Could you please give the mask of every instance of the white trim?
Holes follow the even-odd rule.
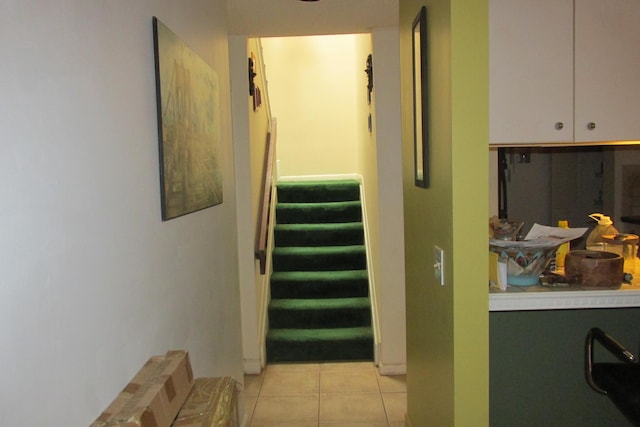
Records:
[[[309,175],[287,176],[278,177],[278,181],[286,182],[299,181],[313,181],[330,180],[334,180],[353,179],[358,180],[362,185],[362,176],[358,174],[332,174],[328,175]]]
[[[266,249],[265,273],[262,277],[262,281],[261,285],[263,289],[262,296],[260,303],[260,312],[258,322],[258,335],[260,339],[259,347],[260,349],[260,367],[264,368],[267,362],[266,353],[266,337],[268,330],[268,307],[270,300],[270,279],[272,271],[272,255],[274,244],[275,213],[275,209],[277,202],[277,188],[275,180],[272,179],[271,191],[272,191],[269,216],[268,243],[268,247]]]
[[[407,370],[406,364],[386,364],[380,363],[378,367],[378,372],[379,370],[380,375],[386,376],[397,375],[401,375],[406,374]]]
[[[266,116],[267,114],[268,123],[271,124],[272,120],[272,115],[271,106],[269,100],[270,98],[268,92],[268,81],[266,77],[267,76],[263,56],[263,47],[261,41],[261,39],[257,39],[256,43],[258,44],[257,52],[258,53],[254,52],[257,57],[254,64],[261,68],[259,72],[260,73],[259,78],[262,79],[261,91],[264,92],[260,95],[264,101],[262,104],[267,111]]]
[[[371,303],[372,319],[372,323],[374,338],[374,362],[378,365],[380,360],[381,350],[382,342],[381,344],[377,297],[375,283],[375,279],[372,266],[372,257],[370,251],[370,242],[367,216],[365,190],[363,183],[363,177],[358,174],[356,179],[360,182],[360,189],[363,225],[364,231],[365,245],[367,266],[369,289],[369,295]]]
[[[243,359],[243,363],[244,371],[245,374],[253,375],[257,375],[261,373],[262,367],[263,367],[261,359]]]
[[[624,285],[618,290],[589,290],[557,291],[551,290],[535,292],[526,291],[502,293],[489,293],[489,311],[514,311],[537,310],[577,309],[596,308],[609,308],[640,307],[640,290],[635,284],[633,289],[628,289],[630,285]]]

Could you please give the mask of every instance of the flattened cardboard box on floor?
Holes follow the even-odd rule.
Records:
[[[90,427],[170,427],[190,392],[193,386],[194,380],[188,353],[184,351],[170,351],[164,356],[153,356],[143,367],[116,398]]]

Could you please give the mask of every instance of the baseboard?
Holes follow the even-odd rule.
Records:
[[[297,181],[313,181],[328,180],[332,180],[355,179],[362,183],[362,176],[359,174],[349,173],[351,174],[340,174],[318,175],[311,175],[289,176],[284,176],[278,177],[278,181],[288,182]]]
[[[385,364],[381,362],[378,365],[378,370],[381,375],[402,375],[406,374],[406,364]]]
[[[267,241],[269,246],[266,252],[266,264],[265,273],[262,277],[262,282],[261,286],[262,290],[261,299],[259,302],[259,314],[258,323],[259,343],[260,359],[256,360],[257,364],[257,373],[260,373],[262,368],[266,365],[267,358],[266,353],[266,336],[268,332],[268,306],[270,299],[270,279],[272,267],[272,254],[274,242],[274,234],[275,220],[270,220],[268,228],[268,239]],[[275,210],[277,202],[277,196],[276,183],[272,182],[272,195],[269,210],[269,218],[275,218]]]
[[[262,364],[260,359],[244,359],[243,361],[243,365],[244,373],[246,374],[253,375],[257,375],[261,373],[262,369]]]
[[[372,323],[374,338],[374,362],[378,365],[380,364],[381,346],[379,311],[374,270],[371,266],[372,264],[372,260],[370,243],[369,230],[365,189],[362,176],[359,176],[360,188],[360,194],[362,210],[362,219],[364,228],[365,244],[369,278],[368,282],[369,288],[369,292],[372,314]]]

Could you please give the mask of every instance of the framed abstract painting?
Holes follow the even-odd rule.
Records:
[[[153,22],[157,113],[158,123],[162,217],[164,221],[219,204],[223,202],[223,189],[221,163],[219,152],[221,141],[218,74],[209,65],[174,34],[166,25],[154,17]]]

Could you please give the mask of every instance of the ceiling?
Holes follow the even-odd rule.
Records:
[[[229,34],[245,35],[252,37],[295,36],[327,34],[344,34],[370,32],[373,27],[397,27],[398,23],[399,0],[328,0],[310,1],[288,0],[227,0]]]

